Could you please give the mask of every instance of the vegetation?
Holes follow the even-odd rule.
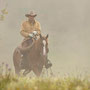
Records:
[[[6,0],[0,0],[0,7],[1,5],[0,10],[0,21],[3,21],[8,13],[7,8],[8,4]]]
[[[89,78],[72,77],[68,77],[58,78],[52,77],[44,78],[46,77],[40,78],[32,78],[21,76],[19,77],[13,74],[11,70],[8,66],[8,64],[5,65],[3,62],[0,68],[0,90],[90,90],[90,83]]]
[[[0,21],[3,21],[5,19],[5,15],[9,14],[8,13],[7,9],[5,8],[1,10]]]

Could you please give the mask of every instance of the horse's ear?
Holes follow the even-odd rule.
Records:
[[[49,36],[47,33],[46,40]]]
[[[42,35],[40,33],[40,38],[42,38]]]

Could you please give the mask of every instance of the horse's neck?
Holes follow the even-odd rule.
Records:
[[[39,38],[35,43],[34,46],[35,51],[38,52],[40,51],[40,46],[41,48],[40,43],[41,42]]]

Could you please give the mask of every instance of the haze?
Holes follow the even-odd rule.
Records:
[[[52,68],[55,73],[60,73],[60,74],[76,72],[86,72],[90,73],[89,68],[90,70],[90,0],[7,0],[8,5],[7,8],[9,13],[6,16],[4,21],[0,21],[0,62],[4,62],[8,63],[13,69],[13,62],[12,57],[14,49],[20,44],[23,39],[23,38],[20,34],[21,23],[28,18],[25,17],[25,14],[31,12],[29,11],[33,10],[39,15],[35,18],[41,23],[42,30],[41,30],[43,35],[49,34],[49,47],[50,51],[48,57],[49,55],[49,58],[53,64],[53,66]],[[2,3],[0,8],[4,7],[3,6]]]

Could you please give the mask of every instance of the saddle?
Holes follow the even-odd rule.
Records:
[[[29,49],[31,45],[32,46],[33,41],[34,42],[32,38],[25,38],[22,42],[20,46],[19,47],[20,52],[23,54],[27,52],[28,51],[28,47]]]

